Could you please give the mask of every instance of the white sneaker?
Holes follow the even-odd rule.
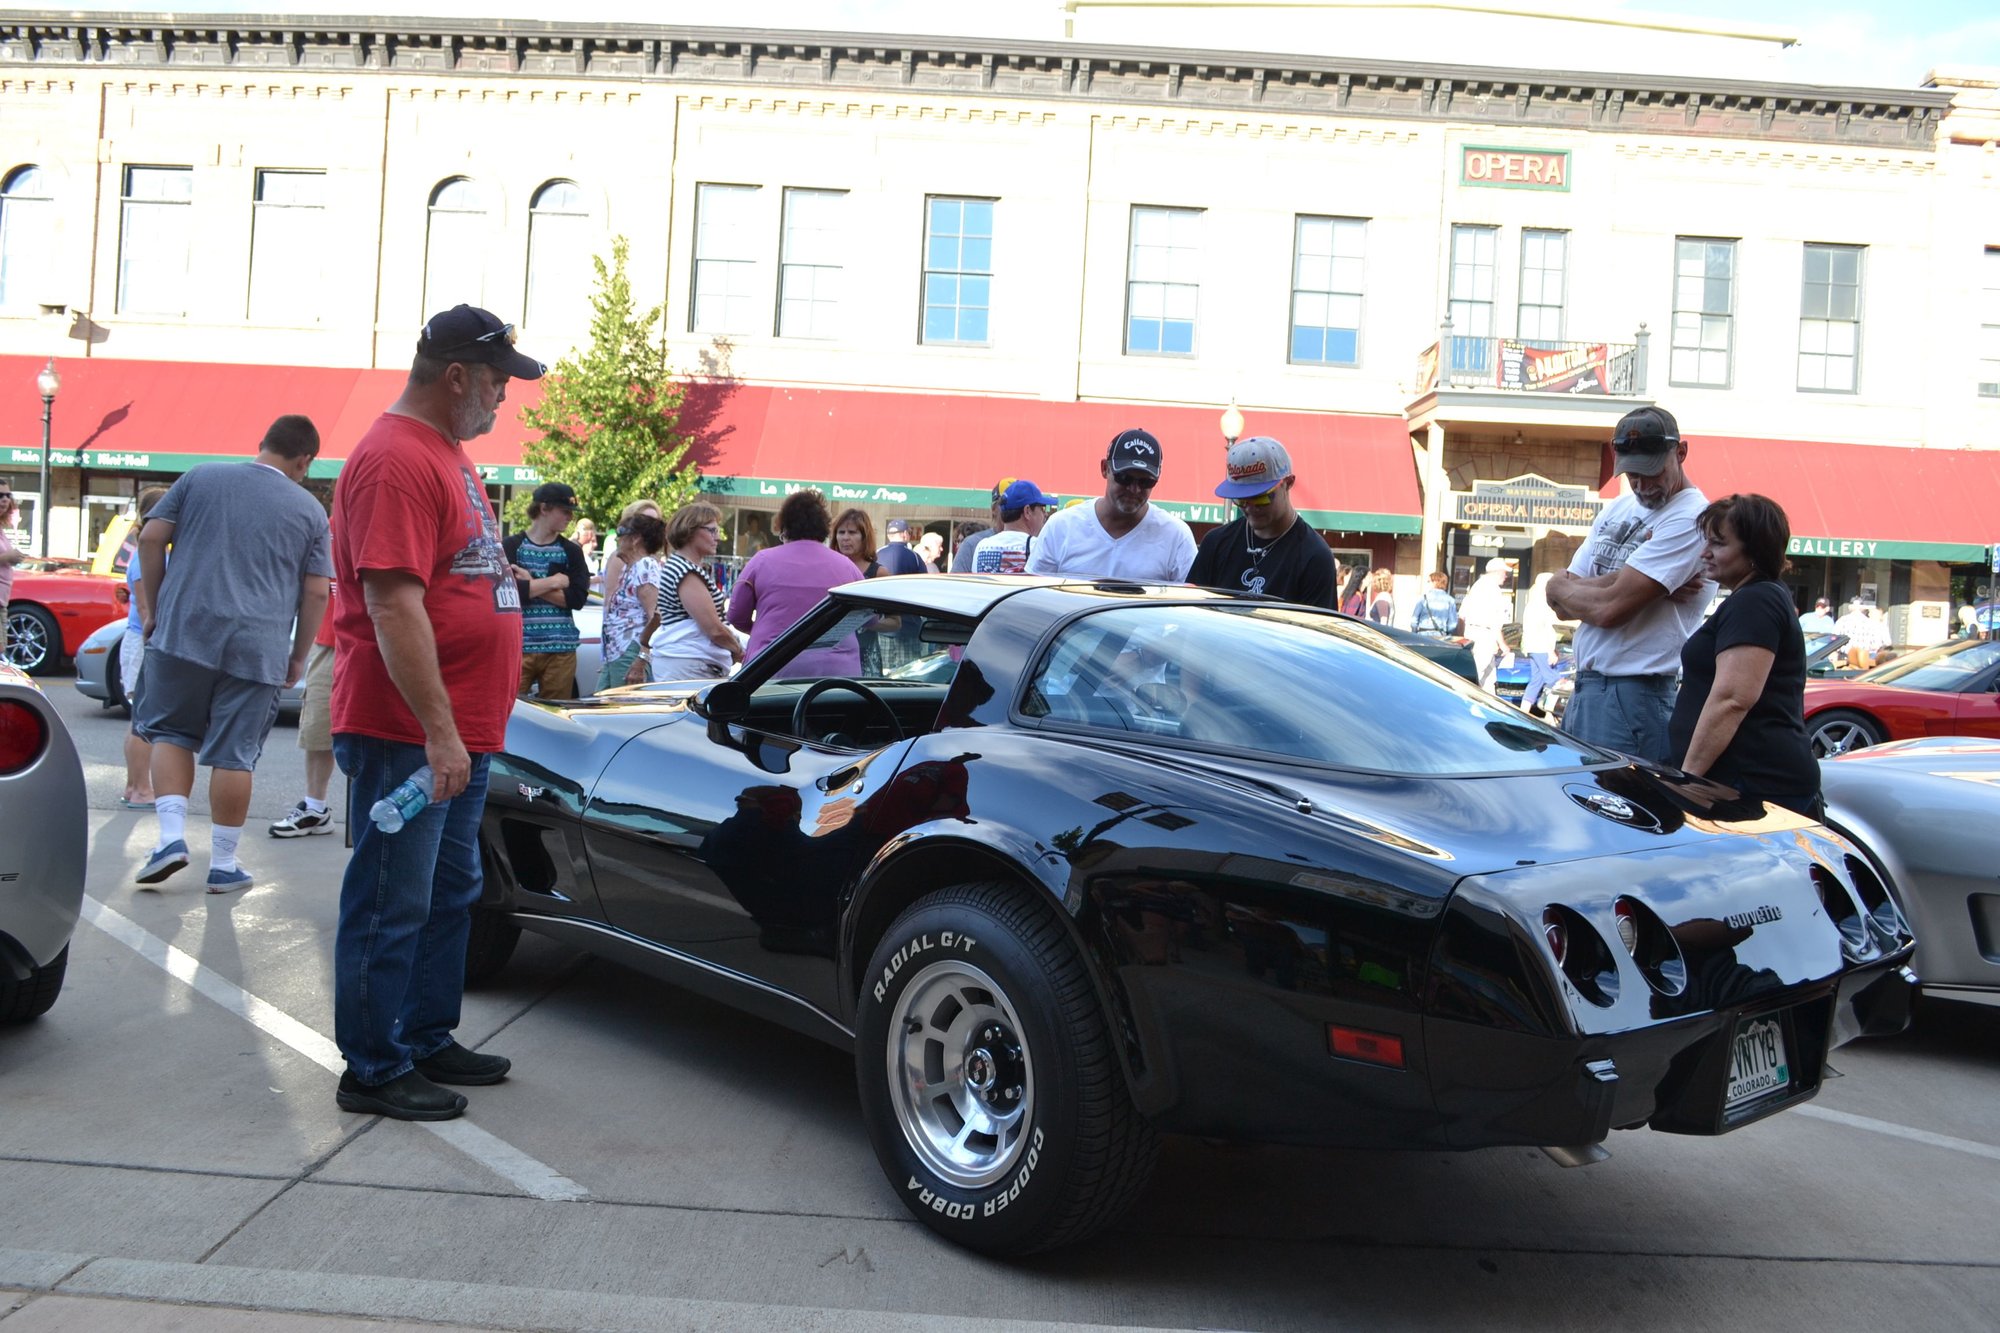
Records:
[[[319,834],[330,834],[335,830],[330,808],[316,812],[310,809],[301,801],[285,816],[269,825],[269,832],[272,837],[287,838],[302,837]]]

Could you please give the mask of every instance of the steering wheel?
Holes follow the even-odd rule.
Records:
[[[791,733],[802,739],[810,739],[807,727],[807,716],[810,705],[822,695],[835,690],[843,690],[856,695],[881,713],[888,723],[892,743],[905,738],[898,718],[887,702],[872,689],[857,682],[842,678],[828,678],[816,682],[798,697],[793,710],[791,722]],[[823,740],[828,740],[839,733],[830,733]]]

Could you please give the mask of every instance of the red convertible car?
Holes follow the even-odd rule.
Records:
[[[124,578],[93,573],[68,565],[30,560],[16,570],[6,611],[8,626],[6,660],[29,674],[44,674],[62,659],[73,656],[91,633],[107,623],[127,617],[128,593]]]
[[[1850,679],[1808,680],[1805,689],[1805,721],[1815,755],[1824,759],[1885,741],[1937,736],[2000,737],[2000,640],[1960,639],[1907,655]]]

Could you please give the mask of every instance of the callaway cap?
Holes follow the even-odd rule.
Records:
[[[1000,496],[998,501],[1004,514],[1016,514],[1028,507],[1039,506],[1052,508],[1059,507],[1061,502],[1058,498],[1043,493],[1034,481],[1026,479],[1019,479],[1011,482]]]
[[[1159,478],[1161,471],[1161,448],[1156,438],[1146,430],[1134,428],[1120,433],[1111,442],[1107,455],[1108,470],[1113,474],[1124,472],[1140,472],[1155,480]]]
[[[482,363],[496,367],[512,378],[527,380],[540,379],[547,367],[515,349],[515,328],[487,311],[464,303],[433,316],[420,331],[417,354],[449,362]]]
[[[1281,442],[1272,437],[1256,436],[1240,440],[1228,449],[1226,461],[1227,480],[1215,488],[1216,496],[1232,499],[1251,498],[1273,490],[1294,474],[1288,452]]]
[[[1682,443],[1676,419],[1666,409],[1655,406],[1637,409],[1625,415],[1615,427],[1612,442],[1614,453],[1613,472],[1652,477],[1660,472],[1678,445]]]

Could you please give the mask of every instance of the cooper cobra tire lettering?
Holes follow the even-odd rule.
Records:
[[[877,1004],[884,1001],[888,989],[904,965],[920,954],[933,948],[955,949],[968,954],[978,942],[974,937],[950,930],[941,930],[934,939],[928,934],[918,935],[897,949],[883,968],[881,976],[872,989]]]

